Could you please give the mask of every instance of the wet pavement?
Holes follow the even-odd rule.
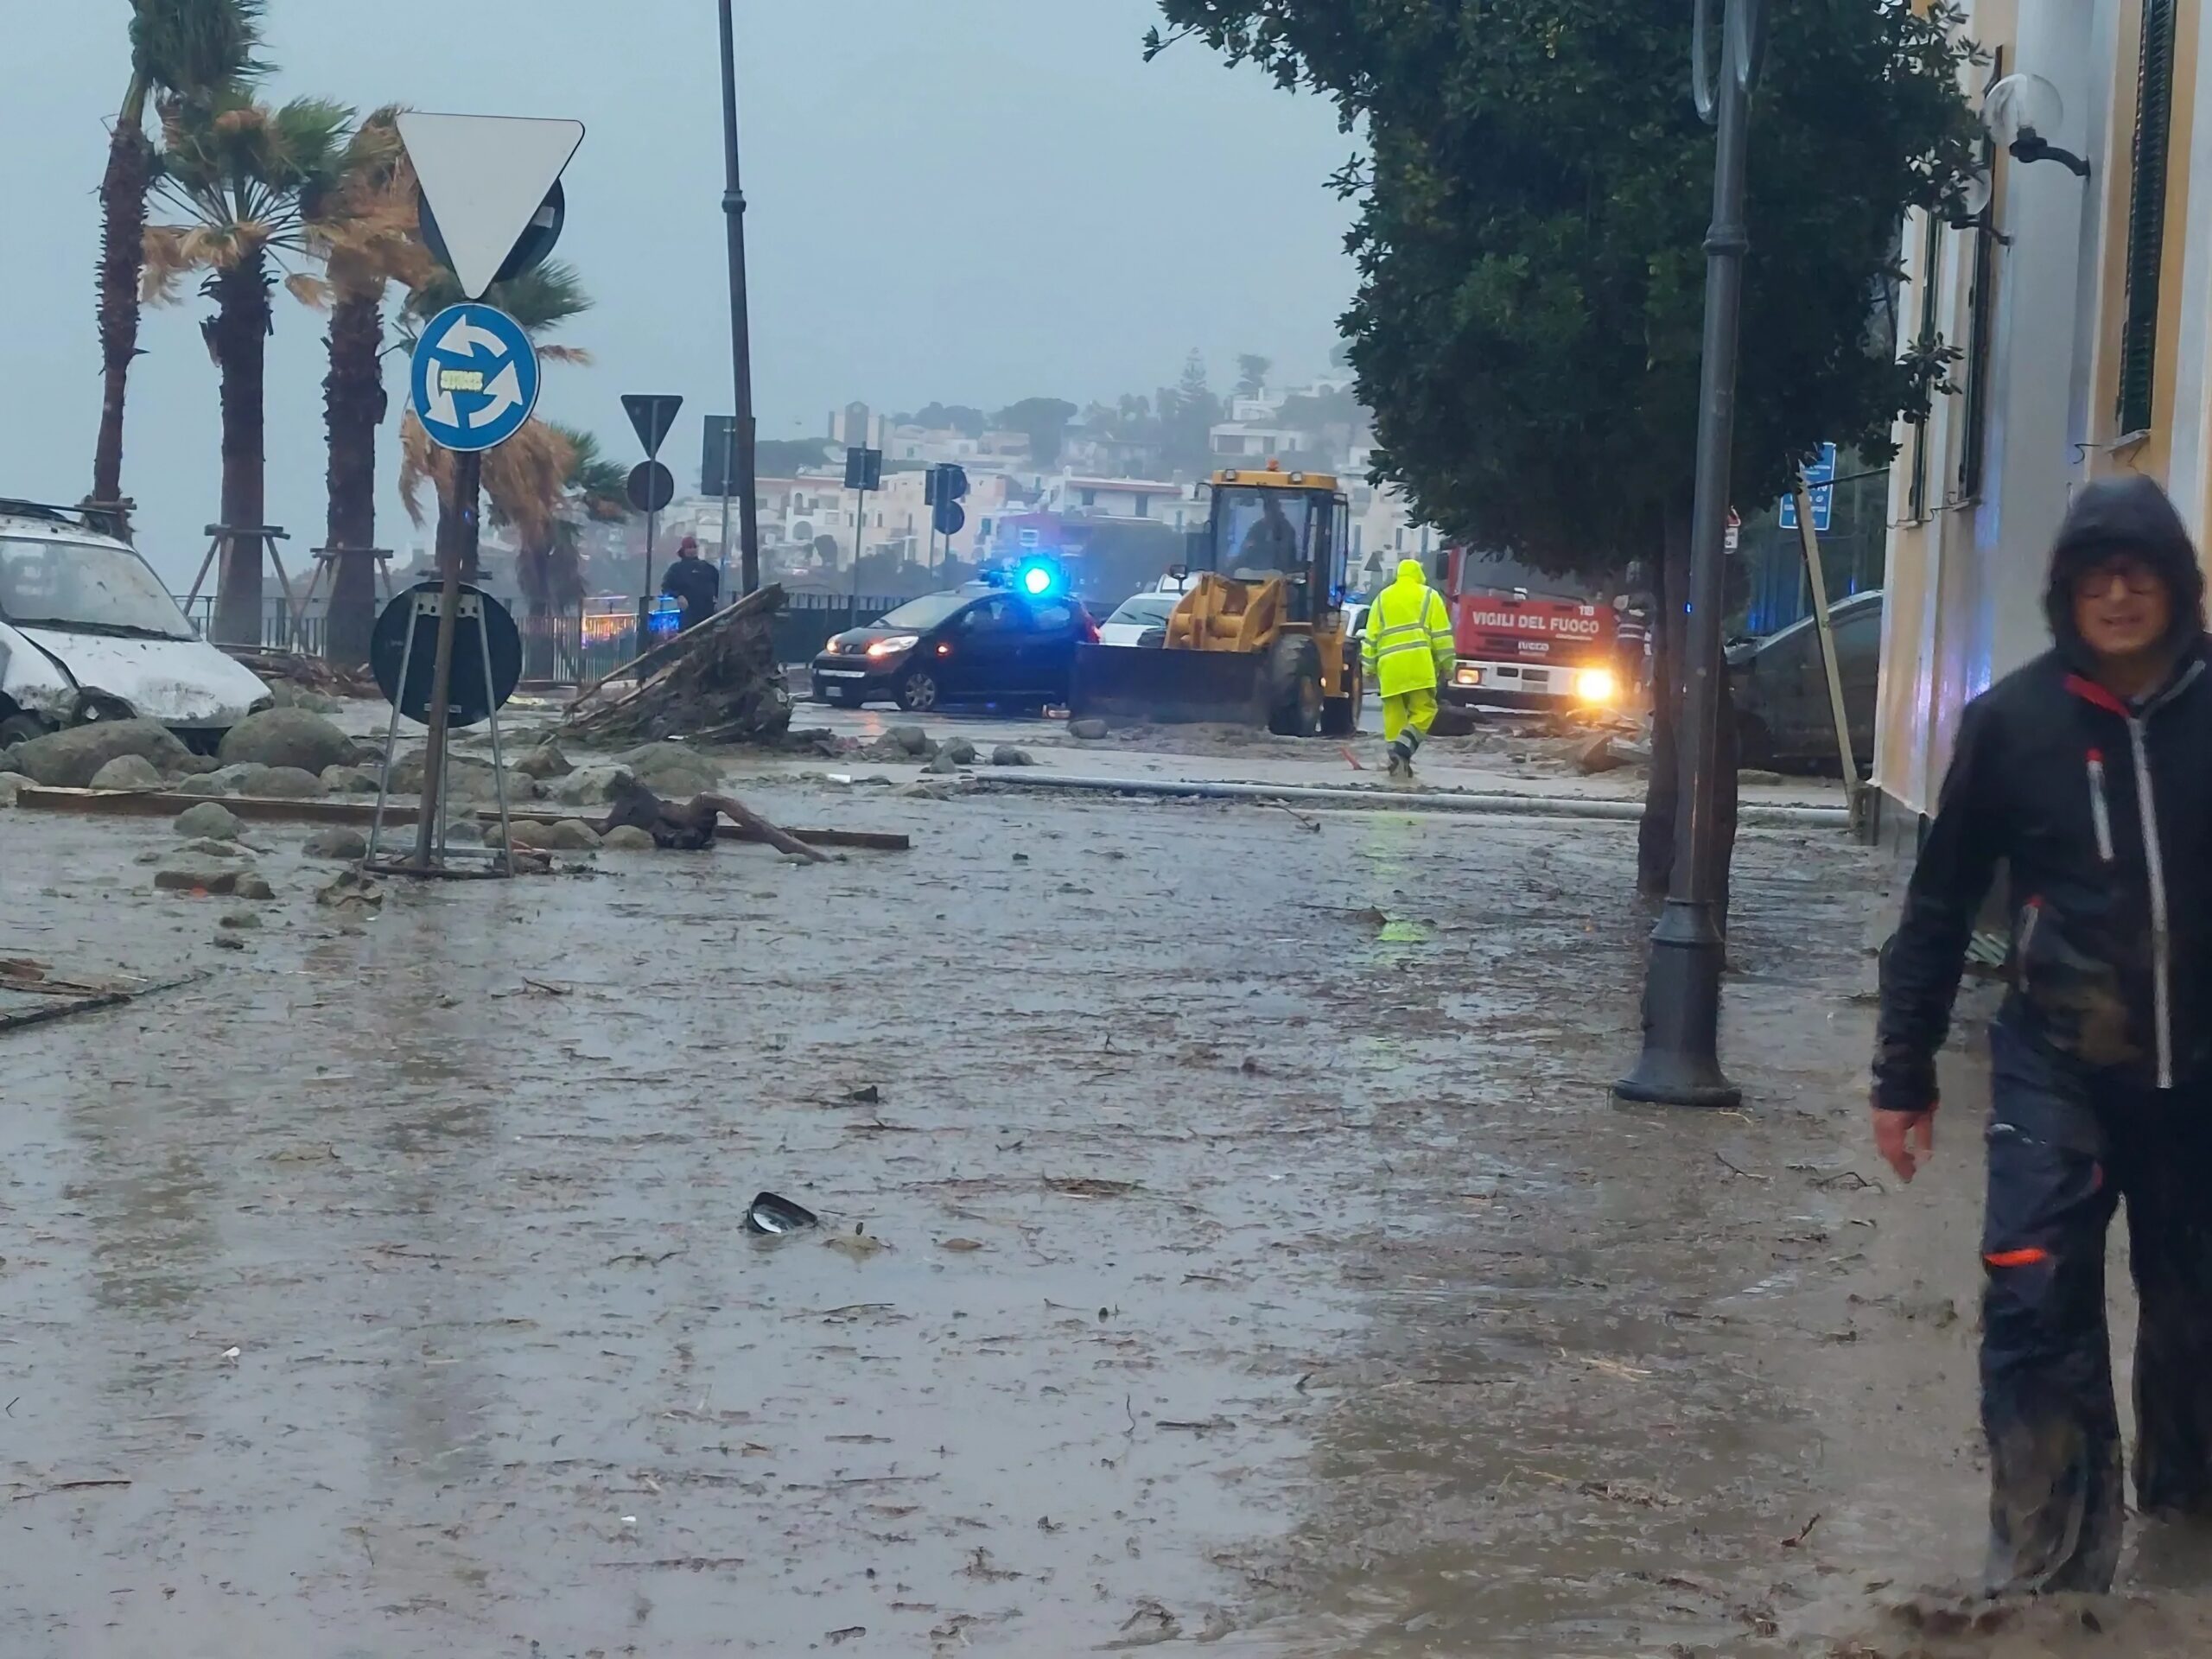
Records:
[[[1633,828],[1376,815],[1322,823],[1248,808],[969,796],[936,803],[755,779],[747,798],[781,820],[911,831],[916,849],[804,868],[759,848],[618,856],[522,882],[391,887],[380,916],[351,927],[311,901],[334,869],[296,856],[305,828],[255,827],[277,896],[238,951],[214,944],[226,901],[153,893],[139,855],[174,844],[166,825],[0,813],[9,901],[0,950],[86,972],[207,975],[131,1007],[2,1036],[0,1477],[9,1485],[0,1654],[118,1656],[1067,1653],[1179,1645],[1262,1656],[2199,1653],[2210,1630],[2193,1587],[2103,1605],[2097,1636],[2069,1608],[1955,1642],[1910,1630],[1890,1610],[1919,1586],[1972,1583],[1982,1500],[1971,1389],[1977,1205],[1971,1109],[1955,1108],[1930,1176],[1896,1195],[1860,1142],[1868,925],[1886,868],[1833,837],[1759,832],[1740,843],[1726,1052],[1751,1099],[1740,1115],[1621,1111],[1605,1086],[1631,1059],[1644,912],[1628,902]],[[820,1211],[822,1229],[775,1240],[744,1230],[747,1201],[766,1188]],[[1971,1102],[1980,1080],[1961,1054],[1946,1096]]]

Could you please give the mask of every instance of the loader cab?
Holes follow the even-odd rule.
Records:
[[[1333,475],[1284,471],[1272,461],[1265,469],[1221,471],[1211,480],[1211,508],[1203,567],[1238,582],[1257,583],[1279,576],[1286,582],[1287,620],[1309,628],[1339,608],[1347,573],[1349,504]]]

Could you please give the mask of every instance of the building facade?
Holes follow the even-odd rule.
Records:
[[[1885,833],[1906,837],[1934,807],[1965,702],[2049,645],[2043,601],[2049,547],[2075,492],[2093,479],[2133,471],[2155,478],[2168,490],[2202,546],[2212,521],[2212,169],[2192,162],[2212,148],[2212,115],[2198,128],[2199,91],[2212,82],[2212,41],[2202,26],[2202,0],[1972,0],[1967,30],[1992,59],[1973,72],[1978,101],[2005,77],[2039,77],[2015,108],[2043,120],[2038,137],[2087,164],[2086,179],[2056,156],[2025,160],[1992,143],[1988,212],[1967,224],[1916,213],[1904,230],[1904,281],[1895,299],[1900,340],[1937,337],[1962,353],[1926,422],[1901,427],[1889,488],[1890,541],[1875,766]]]

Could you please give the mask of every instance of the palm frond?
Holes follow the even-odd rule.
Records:
[[[561,260],[550,262],[508,283],[493,284],[484,301],[509,314],[534,340],[592,308],[593,302],[574,267]],[[457,279],[449,271],[440,269],[412,296],[408,308],[419,319],[425,320],[465,298]]]
[[[295,299],[314,309],[327,312],[334,301],[331,283],[309,273],[302,272],[289,275],[284,278],[284,286]]]
[[[146,86],[163,93],[204,92],[264,76],[272,67],[259,57],[264,0],[133,0],[130,34],[134,75]]]
[[[589,365],[594,359],[587,348],[556,344],[541,344],[536,347],[540,360],[571,365]]]

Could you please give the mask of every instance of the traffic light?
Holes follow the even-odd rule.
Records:
[[[969,493],[969,485],[964,468],[957,464],[946,463],[931,467],[925,485],[925,505],[931,508],[933,529],[947,537],[957,534],[965,526],[966,514],[958,503]]]

